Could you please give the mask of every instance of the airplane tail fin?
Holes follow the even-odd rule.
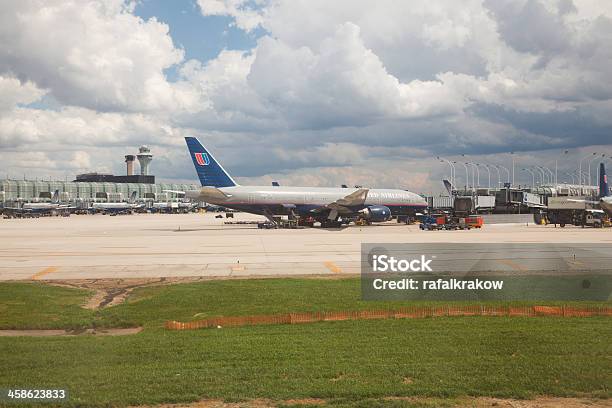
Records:
[[[56,189],[53,194],[51,200],[52,203],[58,203],[59,201],[59,191],[60,190]]]
[[[134,203],[136,199],[137,192],[135,189],[131,194],[129,199],[129,203]]]
[[[444,178],[443,183],[450,197],[453,193],[453,187],[450,181],[449,181],[445,179]]]
[[[236,186],[237,184],[223,168],[195,137],[185,137],[186,142],[194,165],[202,186],[217,187],[215,188]]]
[[[600,163],[599,182],[599,198],[601,198],[606,197],[610,195],[608,188],[607,173],[606,175],[605,167],[604,163]]]

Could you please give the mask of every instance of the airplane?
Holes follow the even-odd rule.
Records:
[[[294,219],[302,220],[309,225],[318,222],[324,227],[335,227],[347,224],[352,220],[359,219],[369,222],[382,222],[390,220],[394,216],[414,216],[416,212],[427,207],[426,201],[418,194],[403,190],[391,189],[305,187],[273,186],[239,186],[228,173],[206,148],[194,137],[185,137],[188,149],[202,186],[200,190],[186,191],[185,196],[193,200],[202,201],[236,210],[265,216],[270,222],[277,225],[277,216],[288,216]]]
[[[193,210],[195,207],[195,203],[189,203],[180,201],[174,202],[169,201],[165,202],[153,202],[150,208],[151,212],[164,213],[186,213]]]
[[[91,210],[93,212],[100,212],[112,214],[127,214],[131,213],[135,210],[142,209],[144,208],[144,204],[140,204],[133,202],[135,201],[137,192],[133,191],[128,202],[110,203],[93,203]]]
[[[30,202],[23,203],[22,207],[4,207],[3,212],[5,215],[14,217],[17,216],[31,215],[36,216],[57,213],[69,214],[73,210],[77,208],[59,202],[59,190],[55,190],[51,198],[51,202],[30,203]]]
[[[604,163],[600,163],[600,169],[599,176],[600,174],[599,185],[599,203],[600,207],[608,216],[612,217],[612,196],[609,189],[607,176]]]
[[[573,199],[568,201],[579,202],[587,202],[591,204],[598,204],[602,211],[606,213],[610,217],[612,217],[612,196],[609,189],[607,176],[604,163],[600,163],[599,180],[599,190],[598,201],[582,200]]]

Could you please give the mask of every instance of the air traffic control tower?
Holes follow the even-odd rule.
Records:
[[[120,175],[93,173],[80,174],[76,176],[75,182],[99,182],[122,183],[130,183],[153,184],[155,183],[155,176],[150,174],[150,164],[153,159],[149,146],[144,145],[139,147],[139,152],[136,156],[129,154],[124,156],[126,165],[126,175]],[[140,174],[134,174],[134,159],[137,158],[140,164]]]
[[[150,152],[149,146],[144,145],[140,146],[139,151],[137,158],[140,164],[141,174],[143,176],[149,175],[149,166],[152,160],[153,156]]]

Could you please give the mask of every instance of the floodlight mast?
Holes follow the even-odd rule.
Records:
[[[527,168],[522,168],[522,170],[530,173],[532,177],[532,187],[535,187],[535,175],[533,171],[531,169]]]
[[[491,173],[489,168],[487,164],[481,163],[476,163],[477,166],[483,166],[487,170],[488,176],[488,189],[492,188],[491,187]]]
[[[456,185],[455,184],[455,168],[454,164],[450,161],[442,157],[438,156],[437,155],[437,159],[438,159],[442,162],[447,163],[450,167],[451,172],[450,175],[450,181],[452,186]]]

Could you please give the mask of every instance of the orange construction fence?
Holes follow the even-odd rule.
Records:
[[[189,330],[205,328],[250,326],[259,325],[311,323],[325,321],[334,321],[382,319],[420,318],[450,316],[518,316],[526,317],[545,316],[572,317],[612,316],[612,307],[604,306],[587,306],[583,307],[567,306],[503,306],[468,305],[460,306],[405,307],[393,310],[370,310],[323,312],[306,312],[269,315],[218,317],[189,322],[167,321],[164,328],[171,330]]]

